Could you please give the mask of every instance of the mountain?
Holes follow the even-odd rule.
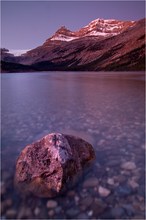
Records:
[[[71,31],[65,28],[65,26],[62,27],[49,39],[52,40],[71,41],[82,37],[91,36],[95,36],[99,38],[99,39],[102,37],[110,37],[116,35],[120,33],[129,27],[134,25],[135,22],[127,21],[129,22],[118,21],[111,19],[109,20],[97,19],[93,21],[86,26],[75,32],[71,32]]]
[[[34,49],[29,51],[22,55],[18,57],[10,56],[9,57],[2,56],[2,71],[6,66],[8,61],[16,64],[27,65],[27,69],[29,67],[35,71],[51,70],[74,71],[115,71],[144,70],[145,66],[145,19],[137,21],[120,21],[112,19],[107,20],[101,19],[96,19],[88,24],[88,25],[75,32],[69,30],[64,26],[57,30],[55,34],[44,42],[44,44]],[[3,61],[5,61],[5,66],[4,68]]]

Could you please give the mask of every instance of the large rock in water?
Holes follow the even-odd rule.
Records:
[[[57,195],[65,190],[69,185],[75,183],[78,178],[81,174],[85,166],[87,166],[95,158],[95,154],[93,149],[91,145],[82,139],[77,137],[72,136],[58,133],[53,133],[47,135],[40,140],[25,147],[22,151],[18,159],[16,164],[15,183],[16,187],[21,191],[27,194],[33,194],[40,197],[52,197]]]

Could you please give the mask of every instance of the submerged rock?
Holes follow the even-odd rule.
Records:
[[[95,154],[92,146],[87,142],[80,138],[68,135],[57,133],[53,133],[47,135],[40,140],[25,147],[22,151],[17,161],[16,165],[15,180],[15,184],[19,190],[27,194],[31,193],[37,196],[42,197],[51,197],[55,196],[61,192],[63,192],[66,188],[70,187],[71,182],[73,186],[82,172],[85,166],[89,165],[91,161],[95,158]]]
[[[17,214],[17,211],[13,209],[8,209],[6,212],[6,217],[9,219],[15,219]]]
[[[93,187],[97,187],[99,182],[99,181],[96,177],[92,177],[84,181],[83,186],[85,188]]]
[[[47,208],[52,208],[52,209],[57,207],[57,202],[53,200],[48,200],[47,205],[46,203]]]
[[[129,161],[124,163],[121,165],[122,170],[123,169],[128,170],[130,171],[136,169],[136,166],[134,162]]]
[[[100,195],[100,196],[105,197],[106,197],[112,192],[110,190],[101,186],[99,186],[98,191]]]

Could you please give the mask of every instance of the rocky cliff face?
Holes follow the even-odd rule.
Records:
[[[27,52],[27,53],[20,57],[18,63],[25,65],[30,65],[32,69],[39,71],[44,70],[58,70],[89,71],[98,71],[102,70],[107,71],[114,71],[121,70],[125,71],[134,70],[144,70],[145,66],[145,19],[138,21],[119,21],[111,19],[110,20],[96,19],[78,31],[73,32],[62,26],[51,38],[47,39],[43,45],[36,48]],[[7,61],[5,58],[2,60]]]

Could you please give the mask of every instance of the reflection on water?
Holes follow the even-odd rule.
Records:
[[[139,173],[144,171],[144,156],[143,152],[144,148],[144,73],[99,73],[89,72],[85,73],[69,72],[42,72],[40,73],[16,73],[2,75],[2,168],[5,177],[6,171],[13,174],[13,169],[15,164],[15,160],[24,146],[42,137],[46,134],[54,132],[58,132],[67,133],[79,136],[90,142],[93,146],[97,154],[97,160],[93,171],[90,175],[98,178],[102,178],[101,183],[105,180],[108,175],[111,177],[120,174],[120,164],[125,161],[134,161],[138,167]],[[110,164],[115,161],[117,165],[109,171],[99,172],[100,165],[110,169]],[[139,179],[138,184],[144,185],[144,178]],[[97,217],[94,211],[90,217]],[[124,174],[127,182],[129,177]],[[93,192],[89,192],[90,198]],[[87,209],[87,217],[90,210]],[[58,215],[54,212],[54,218]],[[66,216],[65,212],[62,216]]]

